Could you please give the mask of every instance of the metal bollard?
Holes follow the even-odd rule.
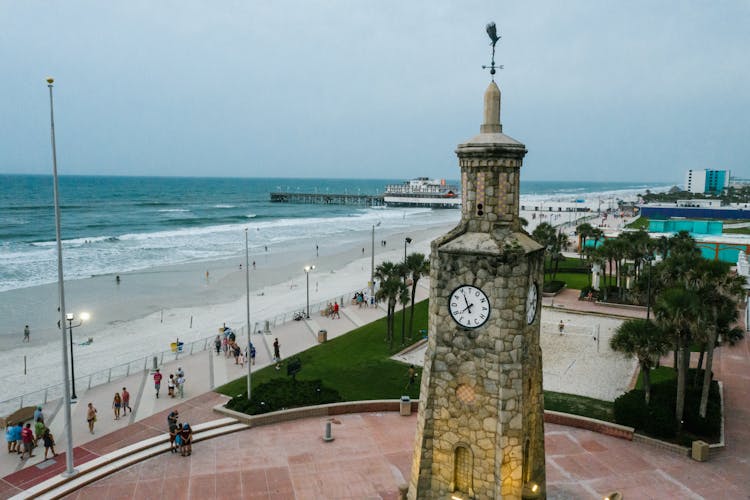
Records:
[[[324,443],[325,442],[332,442],[334,439],[332,435],[332,424],[330,420],[329,419],[326,423],[325,430],[325,434],[323,438]]]

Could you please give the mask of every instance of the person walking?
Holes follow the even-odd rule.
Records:
[[[256,351],[256,350],[253,344],[251,342],[250,345],[250,351],[249,353],[250,357],[250,361],[252,365],[255,365]]]
[[[280,369],[280,359],[281,361],[280,352],[280,344],[277,337],[275,340],[273,344],[274,354],[274,360],[276,363],[275,369],[278,370]]]
[[[15,426],[7,426],[5,435],[7,444],[8,453],[12,453],[16,451],[16,442],[14,434],[15,432]]]
[[[36,421],[34,424],[35,445],[37,444],[39,440],[41,440],[43,435],[46,428],[46,427],[43,421]]]
[[[18,454],[21,454],[23,449],[22,433],[23,429],[23,423],[19,422],[14,428],[14,433],[13,435],[15,440],[16,446],[15,448]]]
[[[339,310],[340,307],[337,301],[335,301],[334,304],[333,315],[332,319],[340,319],[340,315]]]
[[[112,407],[114,411],[114,420],[119,420],[122,403],[122,401],[121,397],[119,393],[115,392],[113,400]]]
[[[180,398],[184,398],[184,388],[185,380],[184,373],[183,373],[178,376],[178,377],[176,381],[179,395]]]
[[[126,416],[128,410],[132,413],[132,409],[129,405],[130,395],[126,388],[124,387],[123,386],[121,395],[122,397],[122,404],[123,416]]]
[[[174,398],[175,381],[174,376],[173,374],[170,374],[167,384],[168,388],[168,396]]]
[[[35,422],[39,421],[44,422],[44,417],[42,408],[41,404],[40,406],[39,404],[34,412],[34,416],[33,418]]]
[[[409,379],[405,388],[407,389],[410,387],[415,383],[417,374],[416,370],[413,364],[411,364],[408,370],[408,375]]]
[[[565,325],[562,319],[560,322],[558,326],[560,336],[564,334]]]
[[[25,325],[23,333],[24,333],[23,342],[30,342],[30,330],[29,325]]]
[[[154,384],[155,386],[156,396],[157,400],[159,397],[159,393],[160,389],[161,381],[163,377],[159,369],[156,369],[156,371],[153,376]]]
[[[221,337],[218,335],[217,335],[215,340],[214,341],[214,345],[217,356],[218,355],[220,354],[222,344]]]
[[[97,411],[91,402],[89,401],[87,411],[87,421],[90,433],[94,435],[94,425],[96,421],[96,417]]]
[[[179,411],[175,410],[168,414],[167,419],[168,427],[170,438],[170,446],[172,452],[176,452],[177,448],[175,444],[175,439],[179,432],[178,427]]]
[[[48,456],[49,451],[52,451],[53,457],[57,456],[54,447],[55,443],[54,438],[49,428],[45,428],[42,438],[45,449],[45,453],[44,458],[46,460]]]
[[[23,449],[20,458],[22,461],[28,451],[29,458],[35,456],[32,454],[34,443],[34,435],[29,422],[23,428],[21,434]]]

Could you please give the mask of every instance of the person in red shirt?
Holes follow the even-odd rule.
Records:
[[[130,410],[132,414],[132,409],[129,405],[130,394],[129,393],[126,389],[127,388],[123,387],[121,395],[122,401],[123,416],[127,415],[127,411]]]
[[[162,378],[162,374],[161,374],[159,369],[157,369],[153,376],[155,386],[156,394],[156,398],[159,398],[159,392]]]
[[[23,451],[20,457],[22,461],[27,451],[28,452],[29,458],[34,456],[32,453],[34,442],[34,436],[29,423],[28,422],[22,430],[21,437],[23,445]]]
[[[338,302],[336,302],[334,303],[333,316],[332,320],[333,319],[337,318],[340,319],[339,306]]]

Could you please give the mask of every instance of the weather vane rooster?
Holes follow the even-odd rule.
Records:
[[[496,65],[494,60],[496,43],[502,38],[497,34],[497,30],[496,26],[494,22],[491,22],[486,25],[486,31],[491,41],[492,51],[492,57],[490,66],[483,65],[482,68],[485,69],[490,68],[490,73],[492,76],[494,82],[494,76],[496,72],[496,68],[503,69],[503,65]]]

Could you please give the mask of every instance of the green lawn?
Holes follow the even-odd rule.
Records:
[[[415,399],[419,398],[419,382],[406,390],[408,365],[389,359],[392,355],[403,349],[400,343],[401,313],[396,313],[394,346],[391,350],[385,341],[386,323],[384,318],[359,328],[347,334],[305,351],[298,355],[302,363],[302,371],[296,376],[300,380],[311,380],[320,379],[324,385],[336,389],[345,400],[394,399],[406,394]],[[286,368],[276,371],[272,365],[252,374],[253,387],[277,377],[286,378]],[[427,313],[428,301],[426,300],[415,305],[414,328],[416,341],[420,338],[419,330],[427,328]],[[246,378],[240,378],[216,389],[218,391],[231,397],[246,391]],[[409,311],[407,307],[407,328]],[[413,343],[407,339],[406,345]]]
[[[723,233],[737,234],[750,234],[750,227],[739,227],[737,228],[725,228],[723,229]]]
[[[640,229],[648,230],[649,224],[649,219],[641,216],[635,220],[625,226],[627,228],[639,230]]]
[[[652,370],[650,374],[651,382],[652,386],[656,383],[676,378],[676,371],[671,367],[659,367]],[[643,374],[639,373],[635,389],[642,389],[642,375]]]
[[[324,385],[337,390],[345,401],[381,399],[396,399],[403,395],[408,395],[413,399],[419,399],[419,381],[406,391],[408,365],[391,360],[390,356],[401,350],[400,341],[400,314],[396,314],[396,333],[394,346],[391,350],[385,340],[385,318],[359,328],[347,334],[306,350],[298,355],[302,363],[302,370],[297,376],[298,380],[311,380],[320,379]],[[545,391],[545,408],[608,421],[612,421],[612,403],[574,395]],[[252,374],[253,387],[276,378],[287,378],[285,366],[279,371],[270,366]],[[242,377],[215,389],[219,392],[232,397],[246,392],[246,379]],[[415,304],[414,332],[427,328],[428,300]],[[420,333],[415,333],[415,341],[420,338]]]
[[[558,272],[556,276],[555,275],[555,280],[564,281],[566,284],[567,288],[575,289],[580,290],[588,286],[589,286],[589,275],[580,273],[566,273]]]
[[[544,391],[544,409],[583,416],[605,421],[614,422],[613,407],[613,403],[606,401],[575,395],[548,391]]]

